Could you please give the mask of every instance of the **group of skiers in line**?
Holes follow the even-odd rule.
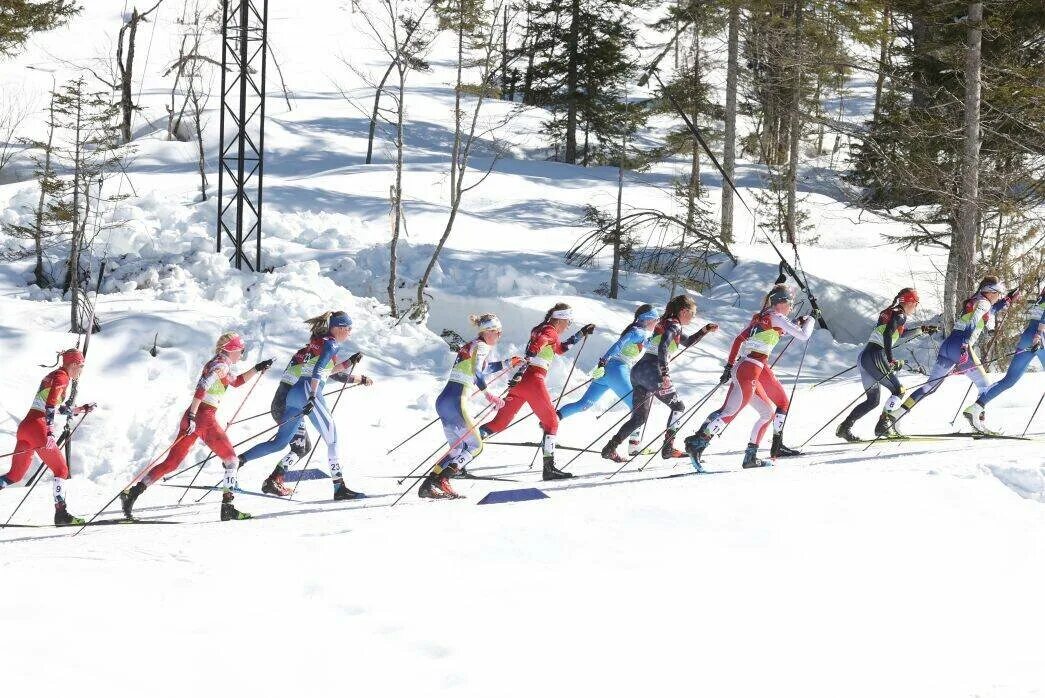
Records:
[[[484,440],[508,427],[524,404],[529,405],[543,429],[543,480],[574,477],[555,465],[555,444],[560,420],[590,408],[609,391],[630,406],[630,416],[600,451],[603,458],[624,463],[618,449],[627,439],[629,456],[634,456],[654,398],[670,407],[660,456],[667,459],[688,457],[699,472],[705,449],[750,402],[759,413],[741,464],[746,468],[770,465],[756,455],[766,432],[772,424],[771,458],[799,455],[783,443],[782,433],[789,407],[789,399],[768,361],[783,335],[807,342],[815,330],[815,316],[792,318],[793,291],[780,282],[768,291],[760,308],[732,343],[720,383],[730,385],[724,402],[678,450],[674,441],[686,408],[670,377],[671,358],[720,328],[711,322],[689,335],[684,331],[696,317],[696,301],[683,294],[672,299],[661,313],[648,303],[638,307],[632,321],[599,360],[587,390],[579,400],[556,409],[545,382],[553,361],[596,331],[592,323],[563,338],[575,316],[566,303],[555,304],[531,333],[523,355],[492,362],[489,356],[503,333],[501,321],[492,313],[470,317],[478,336],[461,347],[436,405],[449,448],[422,479],[418,492],[422,498],[457,498],[450,479],[466,473],[467,465],[481,452]],[[221,521],[251,518],[233,505],[238,471],[245,463],[290,448],[263,483],[262,492],[280,497],[289,494],[283,475],[312,448],[304,422],[306,415],[326,445],[335,501],[364,497],[346,486],[339,459],[337,430],[322,390],[327,380],[372,385],[371,378],[353,373],[363,355],[347,353],[344,344],[352,332],[352,320],[344,311],[332,311],[308,320],[310,338],[286,366],[270,407],[277,429],[275,436],[238,456],[215,415],[228,386],[238,387],[272,366],[274,359],[265,359],[239,375],[233,370],[246,348],[243,338],[232,331],[219,337],[213,357],[205,364],[175,440],[162,461],[143,470],[119,495],[125,516],[132,519],[134,504],[147,487],[177,468],[198,438],[202,440],[223,462]],[[877,438],[897,437],[896,422],[951,375],[967,374],[980,390],[976,401],[963,412],[974,428],[985,433],[985,405],[1016,383],[1035,357],[1045,366],[1045,287],[1028,307],[1026,326],[1004,379],[991,386],[974,348],[983,330],[993,324],[995,315],[1019,300],[1018,290],[1007,291],[996,276],[984,277],[942,344],[928,381],[907,397],[897,375],[904,363],[893,355],[899,339],[917,333],[932,334],[940,329],[930,324],[908,329],[907,317],[915,312],[920,300],[914,288],[903,288],[881,314],[858,361],[867,398],[840,423],[836,435],[851,442],[859,439],[851,431],[857,420],[877,408],[883,384],[891,394],[874,429]],[[52,432],[55,414],[83,414],[95,406],[63,404],[66,386],[78,377],[84,365],[83,353],[71,349],[60,354],[60,367],[46,376],[19,430],[11,470],[0,478],[0,489],[23,478],[35,452],[54,473],[55,524],[83,524],[66,510],[63,485],[69,470]],[[477,427],[466,405],[476,387],[497,412],[491,420]],[[512,373],[503,399],[489,389],[494,379]]]

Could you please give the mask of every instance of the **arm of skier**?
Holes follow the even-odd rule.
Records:
[[[683,340],[682,344],[687,348],[699,342],[708,334],[718,330],[718,325],[714,323],[708,323],[698,331],[687,337]]]
[[[899,312],[895,312],[892,316],[886,326],[883,335],[883,347],[887,360],[891,365],[894,361],[893,350],[894,346],[893,341],[893,337],[904,318]],[[906,328],[904,333],[906,335]]]
[[[556,354],[563,354],[571,348],[585,336],[591,335],[597,327],[593,324],[587,324],[562,343],[555,341],[554,346],[554,350]]]
[[[969,336],[964,344],[969,348],[970,355],[972,355],[971,348],[976,345],[989,317],[992,310],[991,304],[985,298],[980,298],[977,302],[971,314],[970,319],[972,325]],[[982,322],[977,319],[982,317]]]
[[[815,319],[810,316],[806,316],[802,321],[801,325],[795,323],[780,313],[775,313],[775,322],[780,329],[791,336],[802,341],[807,341],[812,335],[815,328]]]
[[[666,326],[658,348],[657,358],[659,372],[664,382],[668,381],[669,375],[669,364],[670,360],[669,351],[670,344],[677,344],[681,334],[680,327],[676,322],[667,322]]]

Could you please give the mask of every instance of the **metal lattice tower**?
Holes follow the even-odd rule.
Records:
[[[230,260],[237,269],[261,270],[262,191],[264,164],[264,130],[268,0],[223,0],[222,99],[220,123],[221,134],[218,192],[217,250],[221,253],[224,242],[234,248]]]

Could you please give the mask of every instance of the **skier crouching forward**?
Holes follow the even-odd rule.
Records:
[[[701,458],[711,439],[721,433],[725,428],[750,401],[761,415],[753,428],[742,464],[744,468],[762,467],[770,464],[756,457],[758,446],[771,422],[774,429],[772,457],[798,454],[783,445],[781,433],[789,406],[787,394],[768,364],[768,358],[783,335],[787,334],[806,342],[815,330],[814,317],[803,317],[793,322],[786,317],[792,308],[792,293],[786,285],[777,284],[769,292],[760,311],[734,340],[722,378],[723,383],[729,381],[729,389],[724,404],[716,411],[711,413],[698,432],[685,440],[685,447],[695,469],[702,473]],[[742,350],[746,355],[734,367],[734,362]]]
[[[502,362],[488,362],[489,354],[502,335],[502,323],[496,316],[488,313],[480,316],[472,315],[469,320],[478,330],[478,337],[460,348],[446,384],[437,399],[436,406],[450,449],[425,477],[418,491],[420,498],[456,498],[460,496],[450,486],[450,478],[464,470],[467,464],[482,451],[482,442],[476,426],[469,415],[466,404],[473,385],[482,390],[487,401],[498,409],[503,408],[506,402],[490,391],[487,384],[488,377],[509,367],[518,366],[523,360],[516,356]]]
[[[261,361],[243,374],[232,375],[233,366],[241,359],[245,349],[245,342],[238,333],[230,332],[221,335],[216,344],[214,357],[209,360],[203,368],[189,407],[182,416],[178,435],[165,459],[145,473],[141,479],[124,490],[119,497],[126,518],[133,518],[133,505],[146,488],[178,467],[197,440],[201,439],[222,461],[226,473],[222,482],[223,493],[220,514],[221,521],[249,519],[250,515],[237,510],[233,503],[233,492],[237,485],[237,472],[238,460],[232,445],[217,418],[217,410],[228,387],[239,387],[272,365],[273,359]]]
[[[554,451],[559,420],[545,382],[546,376],[552,365],[556,354],[564,354],[584,336],[592,334],[596,329],[594,324],[588,324],[563,342],[558,337],[572,324],[573,312],[568,304],[558,303],[546,313],[545,319],[532,329],[526,352],[527,365],[516,373],[509,382],[510,389],[503,406],[491,421],[480,427],[480,436],[484,439],[505,429],[524,404],[528,404],[538,418],[544,432],[543,443],[543,480],[554,480],[574,477],[570,474],[555,467]]]
[[[70,381],[78,379],[84,364],[84,355],[76,349],[70,349],[60,354],[61,366],[47,375],[40,384],[36,395],[28,412],[17,428],[16,437],[16,447],[9,472],[0,477],[0,490],[9,485],[19,482],[25,475],[34,455],[38,455],[53,473],[53,493],[55,505],[54,525],[81,525],[85,521],[68,513],[64,496],[64,484],[69,475],[69,470],[65,459],[54,438],[53,426],[56,410],[66,415],[88,413],[94,409],[94,403],[73,407],[61,403]]]
[[[670,300],[654,330],[650,340],[645,346],[645,353],[631,370],[632,398],[632,411],[629,418],[605,445],[601,453],[602,457],[618,462],[623,462],[624,458],[617,453],[617,449],[629,435],[642,428],[648,418],[654,395],[670,409],[661,455],[665,459],[685,457],[685,453],[677,450],[673,445],[678,423],[686,408],[676,391],[670,377],[669,362],[680,346],[688,347],[698,342],[709,333],[718,330],[718,324],[710,323],[688,337],[682,333],[683,328],[691,323],[696,314],[696,302],[684,294]]]

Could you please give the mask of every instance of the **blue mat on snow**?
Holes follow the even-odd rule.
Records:
[[[491,504],[527,501],[549,498],[547,494],[540,490],[535,488],[524,488],[511,490],[493,491],[487,494],[478,504]]]
[[[329,479],[329,475],[321,470],[313,468],[295,471],[290,471],[284,474],[284,482],[294,482],[312,480]]]

